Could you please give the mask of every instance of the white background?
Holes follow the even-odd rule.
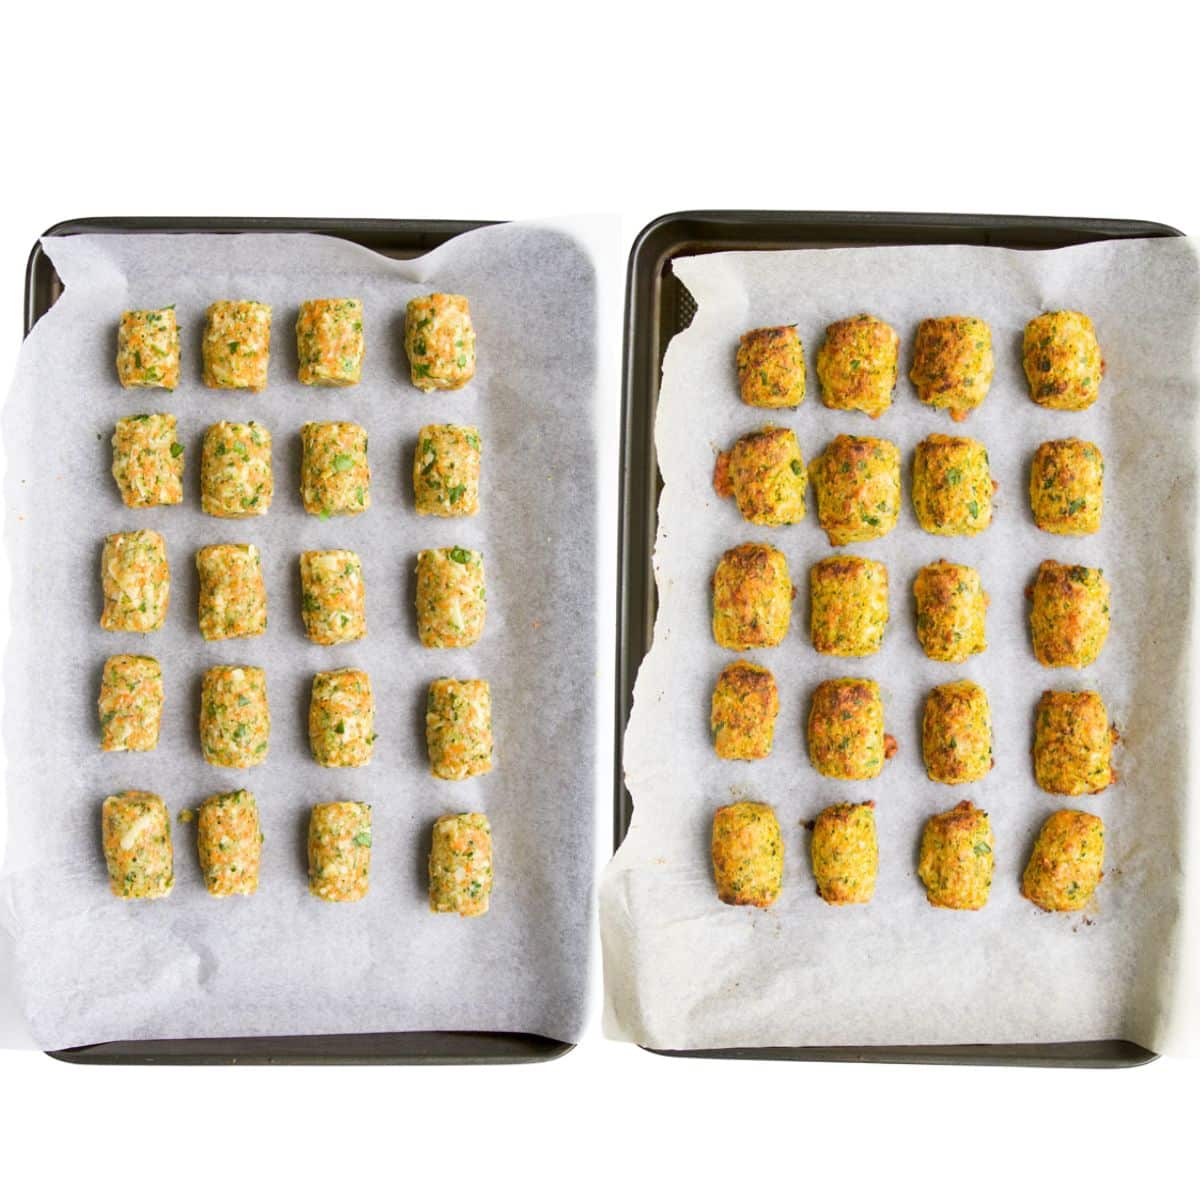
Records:
[[[821,5],[552,5],[310,5],[225,4],[8,5],[1,20],[0,376],[8,378],[19,344],[24,261],[38,233],[61,218],[107,214],[512,217],[574,212],[619,212],[623,234],[608,276],[606,338],[616,364],[625,250],[639,227],[675,209],[737,207],[1039,213],[1157,219],[1198,234],[1195,19],[1183,4]],[[34,1053],[0,1053],[0,1190],[41,1195],[82,1184],[92,1194],[240,1195],[286,1179],[298,1195],[456,1189],[525,1197],[557,1192],[685,1195],[906,1192],[1149,1194],[1176,1178],[1189,1190],[1200,1062],[1164,1061],[1129,1072],[1081,1072],[669,1061],[599,1038],[597,1007],[588,1039],[563,1061],[538,1067],[429,1069],[158,1069],[66,1067]],[[596,818],[602,850],[611,824],[606,809]],[[614,374],[607,387],[615,423],[619,392]]]

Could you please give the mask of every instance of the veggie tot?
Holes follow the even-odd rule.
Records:
[[[101,627],[108,631],[147,633],[161,628],[167,616],[170,594],[170,577],[165,541],[161,534],[147,530],[111,534],[105,539],[101,562],[101,576],[104,605],[100,621]]]
[[[1047,691],[1042,694],[1036,714],[1033,754],[1036,781],[1042,789],[1053,794],[1072,796],[1098,793],[1108,787],[1116,778],[1111,765],[1111,752],[1118,735],[1110,725],[1106,708],[1099,694],[1093,691]]]
[[[203,546],[195,555],[199,581],[199,630],[206,641],[260,636],[267,628],[267,599],[259,552],[256,546],[245,544]]]
[[[952,785],[978,781],[986,776],[993,766],[990,707],[986,691],[976,683],[966,680],[934,687],[928,695],[923,716],[923,756],[928,776],[933,781]]]
[[[816,494],[818,521],[833,547],[882,538],[895,527],[899,515],[901,490],[899,449],[887,440],[838,435],[811,465],[810,472]]]
[[[1044,312],[1026,325],[1023,341],[1023,365],[1033,401],[1044,407],[1077,411],[1089,408],[1097,399],[1105,367],[1092,321],[1085,314],[1071,311]]]
[[[821,654],[858,657],[874,654],[880,649],[889,617],[887,568],[883,563],[852,556],[833,556],[816,563],[810,571],[811,636],[814,648]]]
[[[409,300],[406,310],[404,344],[410,367],[412,385],[425,392],[460,389],[474,377],[476,366],[476,334],[472,323],[467,296],[436,293]]]
[[[808,744],[810,758],[815,769],[826,777],[844,780],[862,780],[875,778],[880,774],[885,760],[894,756],[897,746],[895,739],[884,731],[884,711],[878,683],[870,679],[840,678],[821,682],[813,693],[808,722]]]
[[[766,757],[771,753],[776,718],[779,711],[778,689],[773,675],[769,670],[750,662],[739,660],[726,666],[720,674],[712,696],[710,721],[714,747],[717,757],[730,760],[754,760]]]
[[[1046,560],[1041,563],[1037,577],[1029,592],[1031,637],[1035,657],[1043,666],[1084,668],[1096,661],[1105,643],[1110,629],[1110,587],[1101,569]]]
[[[184,447],[176,439],[176,417],[171,414],[142,414],[117,421],[112,441],[112,473],[124,504],[131,509],[181,504],[183,496]]]
[[[1046,911],[1078,911],[1087,905],[1103,877],[1104,851],[1104,823],[1098,816],[1075,810],[1061,810],[1052,814],[1043,824],[1023,875],[1021,895]]]
[[[296,325],[299,382],[306,385],[342,387],[359,383],[364,355],[363,308],[361,300],[350,298],[306,300],[301,304]]]
[[[1097,532],[1102,523],[1104,462],[1101,451],[1095,444],[1075,438],[1042,443],[1034,454],[1030,479],[1030,500],[1035,523],[1046,532],[1063,535],[1082,536]]]
[[[773,809],[767,804],[744,801],[718,808],[713,819],[711,852],[714,876],[719,900],[726,904],[768,908],[776,901],[782,889],[783,867],[783,843],[779,823]]]
[[[876,419],[890,407],[898,376],[899,337],[893,328],[876,317],[864,313],[833,323],[827,327],[825,340],[817,355],[817,372],[822,391],[822,400],[826,407],[839,410],[858,410]]]
[[[806,370],[803,345],[796,326],[756,328],[741,335],[736,355],[736,361],[741,399],[747,405],[764,408],[796,407],[804,401],[806,386]]]
[[[372,839],[371,806],[366,803],[339,801],[314,805],[310,817],[308,836],[308,873],[310,894],[319,899],[330,902],[356,902],[366,897],[368,890]]]
[[[116,368],[119,381],[123,388],[162,388],[173,390],[178,384],[180,365],[180,340],[174,305],[159,310],[132,310],[123,312],[118,331],[118,345]]]
[[[754,524],[773,526],[794,524],[804,518],[807,474],[795,434],[792,430],[769,426],[738,440],[730,451],[719,453],[714,473],[714,490],[722,497],[733,496],[743,517]]]
[[[955,421],[961,421],[982,404],[989,390],[994,371],[994,359],[990,326],[980,318],[965,315],[923,319],[917,329],[910,378],[922,402],[932,407],[948,410]]]
[[[985,626],[989,597],[983,590],[979,574],[975,568],[939,560],[920,569],[914,583],[918,639],[927,657],[936,661],[959,663],[987,649]]]
[[[987,452],[983,444],[972,439],[932,434],[916,447],[913,464],[913,505],[921,527],[928,533],[946,536],[974,536],[991,525],[992,499],[996,485],[991,476]]]
[[[926,889],[928,902],[934,907],[974,911],[985,907],[989,896],[994,867],[993,843],[988,814],[974,807],[968,799],[949,811],[929,817],[924,829],[920,851],[918,874]]]
[[[828,905],[867,904],[873,896],[878,866],[878,846],[873,801],[860,804],[839,803],[824,809],[814,821],[811,842],[811,860],[818,893]]]
[[[475,644],[482,635],[486,616],[486,595],[482,554],[456,546],[447,548],[423,550],[418,556],[416,598],[418,634],[422,645],[428,648],[464,648]]]
[[[204,513],[215,517],[237,519],[267,515],[273,498],[272,441],[269,430],[253,421],[244,423],[222,421],[209,426],[203,442],[201,464],[201,502]]]
[[[318,645],[335,645],[354,641],[366,637],[365,606],[365,584],[359,555],[349,550],[305,551],[300,556],[302,618],[308,638]]]
[[[200,805],[197,817],[197,843],[199,862],[206,889],[211,896],[252,895],[258,890],[262,837],[256,800],[253,794],[245,790],[210,795]]]
[[[317,673],[313,678],[309,714],[309,735],[311,751],[316,762],[323,767],[357,767],[370,763],[375,738],[374,725],[375,708],[370,679],[366,672],[349,668]]]
[[[203,362],[203,382],[208,388],[262,390],[267,386],[272,311],[270,305],[252,301],[226,301],[213,302],[208,308],[202,348]]]
[[[746,543],[726,551],[713,576],[713,636],[718,645],[730,650],[741,650],[778,645],[787,636],[794,593],[785,556],[773,546],[757,543]]]
[[[166,806],[158,795],[142,791],[123,791],[106,797],[102,806],[102,845],[113,895],[125,899],[155,899],[170,895],[174,882],[170,819]]]
[[[103,670],[98,704],[101,733],[100,749],[106,752],[135,751],[150,751],[156,748],[160,730],[164,693],[161,667],[155,658],[140,655],[120,654],[107,658]]]
[[[370,470],[367,456],[368,438],[362,426],[348,422],[308,422],[302,428],[302,502],[307,513],[326,519],[332,516],[358,515],[370,507]]]
[[[478,430],[474,426],[428,425],[420,430],[414,457],[413,474],[415,506],[418,514],[445,517],[466,517],[475,515],[479,510],[479,495],[481,460],[481,441]]]
[[[491,830],[487,817],[480,813],[463,813],[440,817],[434,824],[431,850],[428,861],[430,910],[435,913],[455,913],[461,917],[475,917],[487,914],[493,881],[493,856]]]
[[[202,681],[200,719],[200,735],[202,751],[207,762],[217,767],[248,768],[265,761],[269,749],[270,717],[264,670],[248,666],[218,666],[206,671]]]
[[[442,780],[459,781],[492,771],[493,738],[490,688],[486,680],[461,680],[440,677],[431,683],[428,690],[426,712],[426,740],[432,775]]]

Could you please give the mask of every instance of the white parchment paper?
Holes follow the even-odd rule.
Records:
[[[663,480],[655,561],[659,606],[652,650],[641,667],[625,747],[626,776],[635,806],[632,828],[602,881],[601,905],[608,1035],[661,1048],[1064,1041],[1124,1037],[1161,1050],[1187,1042],[1197,1003],[1182,954],[1188,905],[1186,807],[1193,783],[1189,760],[1196,471],[1198,286],[1194,245],[1175,239],[1101,244],[1048,252],[940,247],[729,253],[678,260],[673,268],[698,302],[698,316],[669,346],[657,419],[657,447]],[[890,438],[902,449],[904,508],[897,528],[884,538],[844,550],[882,560],[889,569],[891,618],[881,653],[865,660],[818,656],[808,637],[808,568],[832,551],[810,505],[805,522],[776,532],[753,526],[710,490],[715,452],[770,420],[794,427],[808,462],[839,432]],[[712,684],[732,655],[712,640],[710,576],[726,547],[766,539],[785,551],[797,591],[790,634],[780,647],[747,655],[774,670],[782,693],[774,752],[758,763],[722,762],[711,750],[707,726]],[[1121,731],[1118,785],[1073,802],[1039,792],[1031,769],[1032,715],[1041,691],[1050,688],[1098,688]],[[1031,655],[1024,590],[1043,558],[1103,567],[1112,584],[1113,629],[1099,661],[1086,671],[1046,670]],[[808,761],[803,728],[815,684],[842,675],[871,676],[883,686],[887,729],[899,740],[899,754],[872,783],[844,783],[819,777]],[[999,484],[992,527],[976,538],[941,538],[920,531],[909,501],[913,447],[935,430],[982,439]],[[920,403],[907,377],[918,320],[953,312],[983,316],[993,327],[997,373],[987,402],[962,425]],[[866,309],[892,322],[902,337],[902,375],[893,406],[879,421],[823,407],[815,378],[815,355],[828,322]],[[1081,309],[1093,316],[1108,367],[1099,402],[1084,414],[1045,410],[1030,402],[1020,362],[1021,333],[1028,318],[1054,307]],[[1106,877],[1087,913],[1045,914],[1019,897],[1020,876],[1037,830],[1051,810],[1072,805],[1100,813],[1108,829]],[[785,836],[785,892],[768,912],[730,908],[716,902],[708,850],[713,809],[741,795],[773,804]],[[934,910],[915,874],[923,821],[966,797],[990,812],[997,862],[990,903],[978,914]],[[1106,456],[1106,508],[1102,532],[1080,540],[1044,534],[1033,525],[1027,493],[1030,459],[1040,441],[1070,435],[1095,440]],[[928,661],[916,641],[912,583],[919,567],[942,556],[976,566],[991,597],[987,652],[959,666]],[[996,766],[978,785],[950,787],[927,780],[920,756],[921,713],[929,687],[961,677],[982,683],[991,700]],[[881,863],[874,901],[864,907],[828,908],[815,893],[803,824],[831,802],[875,799]],[[798,410],[769,413],[740,404],[733,358],[738,336],[749,327],[795,322],[810,364],[808,397]]]
[[[45,242],[67,291],[27,339],[4,417],[13,633],[6,659],[9,842],[0,906],[16,955],[15,986],[36,1044],[48,1048],[127,1038],[426,1030],[525,1031],[574,1041],[584,1022],[592,861],[596,622],[595,270],[586,246],[565,227],[510,224],[465,234],[418,260],[395,262],[339,239],[305,235],[74,236]],[[260,889],[253,899],[212,900],[201,886],[192,825],[175,825],[176,888],[165,901],[127,904],[110,897],[99,843],[101,798],[120,787],[158,791],[174,812],[235,786],[257,794],[265,836]],[[268,762],[248,771],[219,770],[203,762],[197,732],[200,676],[209,665],[240,662],[265,666],[273,724]],[[414,573],[418,550],[457,543],[484,551],[489,596],[486,634],[469,650],[423,650],[415,636]],[[99,552],[105,533],[144,526],[165,534],[173,581],[166,628],[145,638],[100,630]],[[203,516],[198,501],[202,431],[218,418],[264,422],[274,435],[275,498],[268,516],[237,523]],[[437,675],[488,678],[493,696],[496,768],[489,775],[458,784],[429,776],[423,733],[424,690]],[[406,300],[434,289],[468,294],[478,335],[478,376],[463,392],[425,395],[410,386],[400,331]],[[432,820],[447,811],[484,810],[493,824],[497,880],[488,917],[466,921],[428,913],[425,863]],[[299,499],[299,430],[311,419],[353,419],[368,429],[373,502],[367,515],[323,521],[305,515]],[[197,632],[195,549],[222,541],[252,541],[262,550],[270,625],[263,638],[205,643]],[[185,504],[137,512],[123,508],[109,472],[113,421],[137,411],[173,411],[186,452]],[[310,805],[338,798],[373,804],[371,892],[359,905],[328,905],[306,894],[305,836]],[[469,519],[418,518],[413,509],[410,463],[419,428],[430,421],[478,424],[484,442],[480,515]],[[369,670],[377,704],[375,758],[363,769],[322,770],[309,755],[306,720],[312,674],[343,665]],[[100,754],[95,700],[104,658],[120,650],[152,653],[162,661],[167,697],[160,744],[153,754]],[[274,305],[270,386],[260,394],[205,389],[199,380],[204,307],[218,298],[254,298]],[[343,390],[305,388],[296,381],[295,316],[304,298],[349,295],[364,299],[367,350],[362,384]],[[297,558],[305,548],[356,549],[366,576],[368,638],[344,647],[316,647],[302,633]],[[114,373],[116,325],[122,309],[176,304],[183,334],[183,378],[176,392],[122,392]]]

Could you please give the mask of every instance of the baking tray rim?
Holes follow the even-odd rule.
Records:
[[[233,1038],[130,1039],[45,1051],[46,1056],[65,1063],[91,1065],[510,1065],[553,1061],[573,1051],[577,1044],[521,1031],[396,1031],[365,1034],[282,1035]],[[147,217],[99,217],[70,218],[51,225],[33,244],[26,263],[23,337],[27,337],[39,318],[52,307],[62,287],[42,246],[42,238],[90,233],[238,234],[260,232],[307,232],[339,237],[376,250],[378,240],[405,235],[422,237],[428,244],[411,247],[416,257],[462,233],[501,223],[493,220],[464,220],[401,218]]]
[[[775,210],[681,210],[660,215],[647,223],[635,238],[628,258],[624,320],[619,492],[614,777],[614,852],[621,845],[632,817],[632,802],[624,785],[623,746],[637,671],[652,642],[654,595],[652,556],[657,524],[657,496],[662,483],[655,464],[650,488],[651,510],[642,514],[649,535],[635,568],[629,533],[634,456],[654,458],[654,424],[663,355],[670,338],[658,342],[662,282],[673,257],[738,249],[801,249],[803,233],[834,232],[826,244],[860,246],[955,244],[953,238],[924,241],[911,235],[894,241],[885,235],[903,228],[913,234],[962,232],[969,244],[1002,245],[1022,232],[1056,233],[1067,240],[1044,243],[1043,250],[1106,240],[1186,236],[1168,224],[1133,219],[982,214]],[[662,1057],[731,1060],[776,1060],[1111,1069],[1147,1065],[1161,1056],[1127,1039],[1060,1043],[986,1044],[948,1044],[939,1046],[737,1047],[691,1050],[639,1047]],[[639,650],[630,653],[629,632],[634,617],[629,596],[631,569],[637,574],[651,628],[643,626]],[[642,414],[649,443],[632,444],[634,407],[639,401],[650,410]],[[879,231],[880,237],[837,241],[856,231]],[[698,225],[714,227],[705,237],[683,227]],[[731,233],[727,241],[715,245],[718,230]],[[980,241],[980,234],[994,235],[995,240]]]

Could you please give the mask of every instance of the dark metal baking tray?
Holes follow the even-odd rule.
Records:
[[[658,217],[639,234],[632,248],[628,265],[624,341],[619,534],[614,846],[621,843],[632,819],[632,801],[624,785],[622,752],[637,670],[651,645],[657,601],[652,566],[660,482],[654,443],[654,427],[663,358],[671,338],[689,326],[697,308],[692,297],[672,273],[672,261],[677,257],[724,251],[896,245],[969,244],[1024,249],[1049,249],[1102,240],[1183,236],[1178,229],[1152,222],[1104,219],[981,215],[713,210],[679,212]],[[1102,1067],[1140,1066],[1158,1056],[1133,1042],[1115,1040],[1045,1044],[910,1046],[733,1048],[693,1051],[657,1050],[665,1056],[747,1059],[945,1064]]]
[[[548,1061],[569,1052],[575,1044],[521,1032],[433,1032],[384,1032],[368,1034],[155,1040],[111,1042],[54,1051],[50,1056],[66,1062],[192,1065],[235,1064],[393,1064],[416,1065],[451,1064],[502,1064]],[[118,217],[69,220],[52,226],[42,237],[75,234],[305,232],[341,237],[387,256],[402,259],[418,257],[455,236],[496,222],[474,221],[358,219]],[[62,284],[39,241],[30,253],[25,282],[25,335],[62,294]]]

